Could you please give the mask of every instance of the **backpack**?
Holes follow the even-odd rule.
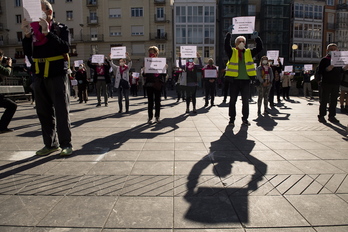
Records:
[[[318,65],[315,70],[314,76],[316,81],[318,82],[321,81],[322,77],[322,75],[319,71],[319,65]]]

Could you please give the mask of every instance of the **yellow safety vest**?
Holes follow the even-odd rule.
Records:
[[[227,67],[225,76],[236,77],[238,77],[238,64],[239,60],[238,51],[236,48],[232,48],[233,52],[232,56],[227,64]],[[246,49],[244,53],[244,59],[248,76],[256,76],[256,72],[253,59],[252,56],[251,51],[250,49]]]
[[[51,61],[55,61],[63,59],[65,59],[66,58],[62,55],[60,55],[58,56],[51,57],[45,58],[33,58],[33,60],[35,63],[35,73],[38,74],[40,73],[39,67],[39,63],[45,63],[44,76],[44,77],[48,77],[49,71],[49,66]]]

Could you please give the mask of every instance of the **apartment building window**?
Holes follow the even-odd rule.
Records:
[[[297,38],[303,38],[303,24],[301,23],[295,23],[294,26],[294,37]]]
[[[145,54],[145,51],[144,44],[132,44],[132,54]]]
[[[121,8],[110,8],[109,11],[109,18],[117,18],[121,17]]]
[[[97,54],[98,52],[98,45],[91,45],[91,54]]]
[[[69,28],[70,39],[71,38],[73,41],[74,37],[74,29],[73,28]]]
[[[22,42],[23,35],[22,32],[17,32],[17,40],[18,42]]]
[[[215,19],[215,14],[214,7],[212,6],[205,6],[204,9],[204,22],[207,23],[214,23]]]
[[[315,5],[314,8],[314,19],[319,19],[319,20],[323,19],[323,6],[321,6]]]
[[[305,18],[309,19],[313,19],[313,5],[309,4],[307,5],[306,3],[305,8]]]
[[[251,16],[255,16],[256,14],[256,5],[249,5],[248,8],[248,15]]]
[[[327,0],[327,5],[332,6],[334,6],[334,0]]]
[[[16,59],[20,59],[25,57],[24,52],[22,48],[16,48],[15,51],[15,57]]]
[[[213,35],[215,35],[214,30],[215,26],[213,25],[205,25],[204,28],[204,43],[207,44],[214,44],[214,40],[215,36]]]
[[[144,26],[131,26],[131,35],[144,35]]]
[[[165,53],[165,44],[157,44],[157,46],[159,50],[159,54],[164,55]]]
[[[191,23],[199,23],[203,22],[203,6],[188,6],[187,9],[187,21]]]
[[[186,7],[184,6],[177,6],[176,9],[176,22],[179,23],[185,23],[186,21]]]
[[[295,3],[295,18],[303,18],[303,10],[304,12],[303,4],[297,3]]]
[[[78,54],[77,53],[77,49],[76,45],[70,45],[70,49],[69,54],[71,56],[77,56]]]
[[[55,2],[55,0],[48,0],[49,3],[54,4]]]
[[[224,19],[223,24],[224,25],[223,28],[224,30],[228,30],[228,29],[232,24],[232,19]]]
[[[134,7],[136,8],[131,8],[131,17],[143,17],[143,8],[141,7]]]
[[[203,25],[188,25],[187,31],[188,35],[188,44],[203,44]]]
[[[164,16],[165,15],[164,12],[164,8],[163,7],[159,7],[157,8],[156,9],[156,19],[159,20],[164,20],[165,19]]]
[[[327,32],[327,42],[328,44],[333,43],[334,38],[333,40],[334,36],[333,33],[329,32],[328,34]]]
[[[176,28],[176,43],[179,44],[186,44],[186,37],[187,39],[186,30],[186,26],[184,25],[177,25]]]
[[[15,5],[16,7],[20,7],[21,5],[21,0],[15,0]]]
[[[91,41],[97,41],[98,39],[98,28],[96,27],[91,27],[90,30],[90,35]]]
[[[109,32],[110,36],[121,36],[121,26],[110,26],[109,28]]]
[[[69,2],[73,2],[73,0],[66,0],[67,4]]]
[[[73,19],[73,11],[66,11],[67,22],[68,21],[74,20]]]
[[[21,15],[16,15],[16,23],[18,24],[22,23]]]

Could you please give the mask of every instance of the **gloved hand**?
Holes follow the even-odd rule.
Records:
[[[44,19],[40,18],[40,20],[39,25],[40,25],[42,29],[42,33],[45,34],[47,34],[49,31],[49,26],[48,22]]]
[[[258,32],[256,31],[255,30],[251,36],[251,39],[254,39],[258,37]]]
[[[24,19],[21,24],[21,28],[24,34],[25,35],[29,35],[31,33],[30,22],[29,22],[25,19]]]

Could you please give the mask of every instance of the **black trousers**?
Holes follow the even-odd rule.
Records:
[[[72,146],[71,141],[71,133],[69,112],[70,108],[69,79],[65,74],[60,76],[43,78],[35,77],[34,88],[36,99],[36,111],[41,124],[43,140],[46,147],[55,147],[59,146],[63,148],[70,147]]]
[[[185,87],[186,89],[186,105],[188,110],[190,103],[190,101],[192,101],[193,108],[195,109],[196,107],[196,96],[197,86],[187,86]]]
[[[153,87],[146,86],[148,102],[148,117],[150,121],[153,117],[153,107],[155,103],[155,116],[156,118],[160,117],[161,97],[161,90],[162,89],[158,90]]]
[[[335,84],[330,84],[322,83],[321,86],[321,96],[320,100],[319,115],[321,116],[325,116],[326,114],[326,110],[328,102],[329,104],[329,117],[334,117],[336,114],[337,99],[339,95],[339,85]]]
[[[208,105],[209,101],[209,97],[210,95],[211,105],[215,104],[214,103],[215,93],[215,81],[213,82],[208,81],[210,80],[205,80],[205,84],[204,82],[205,88],[205,104]]]
[[[2,96],[0,96],[0,107],[6,108],[0,120],[0,131],[2,131],[8,129],[8,126],[13,117],[13,116],[15,113],[17,108],[17,104],[10,99],[6,98],[5,98]]]
[[[230,93],[229,112],[230,120],[234,122],[236,115],[236,104],[239,93],[241,94],[242,100],[242,120],[247,120],[249,115],[249,107],[250,87],[250,80],[235,80],[234,78],[230,77],[226,77],[226,78],[229,82]]]

